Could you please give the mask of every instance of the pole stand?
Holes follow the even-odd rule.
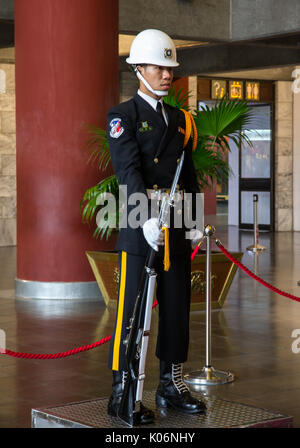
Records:
[[[254,244],[246,248],[247,251],[257,253],[255,252],[260,252],[267,249],[263,246],[258,243],[259,230],[258,221],[258,196],[257,194],[253,194],[253,219],[254,239]]]
[[[219,370],[215,370],[211,365],[211,297],[212,293],[211,282],[211,239],[216,229],[210,225],[205,225],[204,234],[206,238],[206,363],[204,368],[200,371],[195,371],[185,375],[183,380],[186,382],[195,385],[219,385],[228,383],[234,381],[234,376],[231,372],[227,372]]]
[[[201,371],[196,371],[188,373],[184,377],[184,381],[189,384],[194,385],[205,385],[203,386],[218,385],[225,384],[234,381],[234,377],[233,373],[214,369],[212,366],[208,367],[205,366]]]

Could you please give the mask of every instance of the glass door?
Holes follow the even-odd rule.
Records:
[[[252,104],[248,106],[254,109],[254,114],[253,118],[247,127],[248,131],[245,131],[253,144],[253,147],[247,144],[242,144],[240,153],[239,164],[239,228],[253,228],[253,194],[258,195],[258,218],[259,228],[263,230],[274,230],[273,205],[273,135],[272,131],[273,113],[271,104]]]

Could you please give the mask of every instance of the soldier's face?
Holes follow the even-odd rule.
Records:
[[[154,90],[168,91],[172,82],[173,78],[173,68],[169,67],[160,66],[154,65],[147,65],[143,66],[137,66],[142,75]]]

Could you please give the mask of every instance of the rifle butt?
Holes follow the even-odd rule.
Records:
[[[131,427],[134,425],[134,418],[133,413],[134,415],[135,397],[135,390],[133,382],[129,374],[125,383],[124,389],[118,411],[118,417],[122,422]]]

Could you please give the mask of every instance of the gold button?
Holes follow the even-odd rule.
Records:
[[[154,158],[154,163],[158,164],[156,163],[158,163],[158,158]]]
[[[182,210],[180,209],[177,211],[178,215],[181,215],[182,214]]]
[[[180,162],[180,158],[177,159],[177,164]]]
[[[154,190],[157,190],[158,189],[158,185],[156,184],[154,184],[153,187]]]

